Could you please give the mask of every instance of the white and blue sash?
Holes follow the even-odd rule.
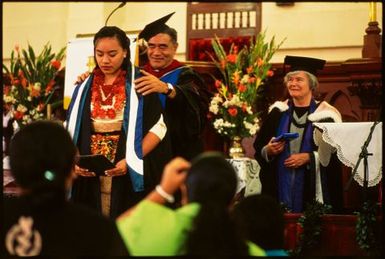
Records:
[[[142,142],[143,136],[142,132],[143,110],[143,96],[136,93],[133,81],[135,77],[135,69],[128,69],[126,80],[126,103],[124,111],[123,125],[123,129],[127,135],[126,142],[126,152],[125,156],[134,191],[139,192],[144,190],[144,172],[142,148]],[[79,86],[75,89],[68,112],[67,123],[67,129],[76,145],[78,142],[79,134],[83,113],[86,96],[90,93],[90,89],[92,84],[92,76],[90,76]]]

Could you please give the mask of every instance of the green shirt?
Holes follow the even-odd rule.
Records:
[[[189,231],[192,226],[193,220],[199,211],[199,204],[192,203],[175,210],[170,209],[162,205],[146,200],[138,204],[133,213],[129,216],[117,221],[118,229],[131,255],[136,256],[169,256],[182,254],[181,248],[183,247]]]
[[[200,207],[199,203],[191,203],[175,210],[173,210],[164,206],[147,200],[142,200],[137,206],[132,214],[117,221],[118,229],[131,255],[136,256],[168,256],[181,255],[185,254],[184,247],[188,234],[192,227],[193,221],[199,211]],[[249,255],[264,256],[266,252],[252,243],[248,241],[249,251]]]

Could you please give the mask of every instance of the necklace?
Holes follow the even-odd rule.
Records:
[[[116,113],[124,108],[125,100],[126,96],[125,91],[125,71],[121,71],[115,80],[112,85],[104,85],[104,75],[101,71],[95,70],[95,74],[91,89],[91,117],[94,118],[107,119],[105,118],[112,119],[116,118]]]
[[[99,89],[101,96],[101,101],[103,105],[112,105],[113,89],[114,85],[108,85],[102,84],[104,85],[99,85]]]

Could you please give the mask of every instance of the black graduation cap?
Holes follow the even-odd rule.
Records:
[[[295,56],[286,56],[284,60],[284,65],[290,65],[290,70],[288,71],[293,71],[302,70],[306,71],[314,75],[316,75],[317,70],[322,70],[326,62],[325,60],[307,57]]]
[[[157,34],[161,32],[166,28],[168,28],[169,27],[165,24],[169,19],[175,12],[173,12],[161,18],[146,25],[143,30],[139,33],[138,38],[139,39],[143,38],[147,41],[151,38]]]

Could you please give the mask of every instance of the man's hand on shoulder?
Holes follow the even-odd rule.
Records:
[[[85,80],[90,74],[91,73],[87,71],[87,72],[84,73],[78,76],[77,79],[74,84],[76,85],[79,84],[83,83]]]
[[[134,81],[135,85],[135,88],[137,92],[143,94],[141,95],[145,95],[156,92],[157,93],[164,93],[164,94],[168,92],[168,88],[167,84],[163,82],[158,78],[151,74],[143,70],[140,70],[143,75],[143,76],[139,78]]]

